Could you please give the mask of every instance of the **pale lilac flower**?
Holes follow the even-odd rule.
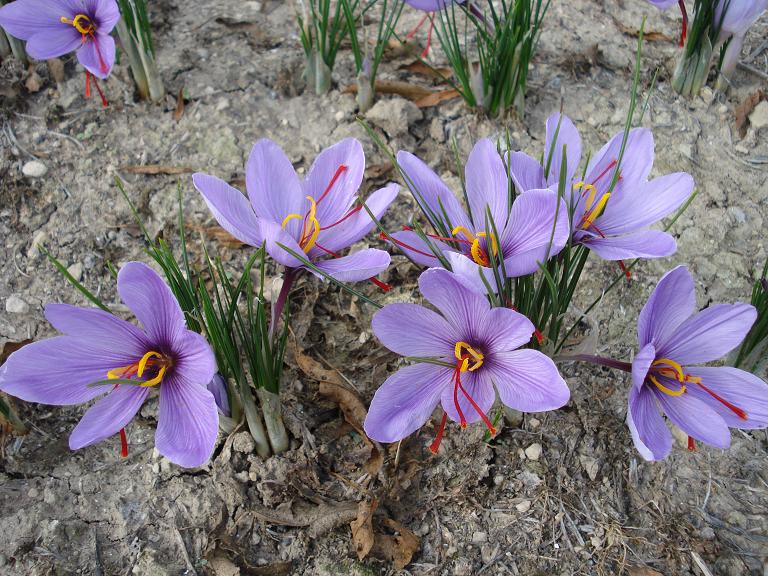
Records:
[[[102,310],[82,308],[63,304],[49,304],[45,310],[46,319],[63,335],[30,344],[13,353],[0,370],[0,390],[27,401],[56,405],[75,405],[98,399],[87,411],[68,439],[73,450],[94,444],[119,433],[125,442],[124,429],[139,411],[153,389],[159,390],[159,411],[155,445],[159,452],[181,467],[197,467],[205,463],[212,453],[217,435],[218,419],[215,398],[206,387],[216,371],[215,356],[203,336],[186,329],[184,314],[169,288],[151,268],[139,262],[129,262],[119,271],[117,283],[119,295],[144,327],[139,328]]]
[[[456,275],[442,268],[426,270],[418,279],[421,293],[440,313],[416,304],[390,304],[374,314],[372,325],[374,333],[387,348],[400,355],[428,359],[403,368],[388,378],[376,392],[364,424],[364,429],[370,438],[383,442],[396,442],[424,425],[437,405],[441,403],[445,412],[437,437],[431,448],[436,453],[448,417],[462,426],[482,420],[493,435],[496,431],[487,415],[497,396],[505,406],[527,412],[538,412],[556,409],[566,404],[569,398],[569,389],[551,359],[534,349],[517,349],[529,343],[535,328],[525,316],[506,308],[492,308],[484,296],[466,287]]]
[[[443,9],[452,3],[463,4],[465,0],[405,0],[405,3],[416,9],[428,12],[432,12]]]
[[[211,392],[214,397],[219,414],[220,414],[226,417],[231,417],[231,413],[228,395],[226,381],[222,374],[217,372],[207,386],[207,389]]]
[[[478,268],[492,279],[491,256],[503,262],[507,277],[517,277],[535,272],[548,258],[557,254],[566,244],[569,234],[568,218],[565,203],[543,185],[541,190],[531,190],[517,196],[510,208],[509,201],[509,182],[503,160],[490,140],[482,139],[475,145],[466,163],[465,175],[469,212],[466,212],[457,198],[435,173],[413,154],[401,150],[397,156],[398,164],[413,195],[435,231],[443,230],[451,235],[428,234],[428,243],[414,231],[409,229],[391,234],[392,240],[413,262],[430,267],[440,266],[440,261],[434,252],[440,252],[456,269],[471,271],[473,278],[478,278]],[[494,237],[494,225],[499,237]]]
[[[662,414],[689,436],[689,448],[693,449],[695,439],[725,450],[730,444],[729,427],[746,429],[765,428],[768,424],[768,385],[753,374],[731,367],[705,367],[697,365],[719,359],[738,345],[749,331],[757,316],[755,308],[746,304],[718,304],[696,313],[694,281],[685,267],[676,267],[662,278],[641,313],[638,322],[639,350],[632,363],[632,383],[627,420],[636,447],[647,460],[665,459],[672,447],[672,436],[664,421]]]
[[[694,184],[690,175],[682,172],[665,175],[649,181],[648,176],[652,168],[654,156],[654,143],[652,134],[648,129],[637,128],[630,131],[621,167],[616,167],[624,133],[618,133],[592,158],[586,170],[584,179],[575,181],[581,154],[581,139],[574,125],[567,116],[556,113],[547,119],[544,163],[551,157],[550,169],[546,175],[540,162],[521,152],[514,152],[509,155],[508,161],[512,178],[519,191],[547,187],[557,190],[562,161],[566,163],[565,174],[571,189],[565,193],[571,212],[573,241],[586,246],[606,260],[621,260],[631,258],[655,258],[668,256],[676,251],[676,240],[665,232],[647,228],[670,214],[683,204],[692,192]],[[618,169],[619,178],[613,190],[609,192],[611,182]],[[563,158],[563,145],[567,155]]]
[[[724,53],[720,71],[727,77],[731,75],[738,63],[744,40],[747,31],[768,8],[768,0],[719,0],[715,9],[715,22],[720,22],[720,32],[718,40],[724,42],[731,38]]]
[[[117,4],[114,0],[16,0],[0,8],[0,24],[10,35],[26,41],[26,51],[33,59],[42,60],[58,57],[76,50],[78,61],[95,77],[103,79],[110,74],[115,58],[115,43],[110,33],[121,17]]]
[[[280,246],[287,247],[298,255],[302,255],[324,273],[340,281],[357,281],[371,278],[386,269],[390,261],[389,253],[376,249],[364,249],[345,256],[338,256],[340,252],[361,239],[372,230],[374,223],[362,204],[354,205],[363,176],[365,163],[362,146],[356,139],[348,138],[324,150],[317,158],[303,181],[299,179],[290,161],[278,145],[267,139],[260,140],[253,147],[246,166],[246,185],[250,201],[236,189],[216,177],[199,173],[193,176],[194,185],[201,192],[214,216],[222,227],[242,242],[257,247],[265,243],[267,252],[278,262],[290,268],[305,267],[302,262]],[[378,220],[398,194],[399,186],[391,184],[370,195],[365,204]]]

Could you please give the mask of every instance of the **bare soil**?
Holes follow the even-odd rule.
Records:
[[[435,422],[398,446],[382,447],[383,467],[370,467],[371,448],[290,355],[283,385],[292,450],[263,462],[245,432],[221,438],[211,465],[197,470],[180,470],[152,451],[156,406],[150,402],[129,428],[131,455],[121,460],[117,438],[72,454],[66,438],[84,409],[15,404],[30,431],[25,437],[5,437],[0,470],[0,573],[12,575],[75,574],[238,574],[357,575],[398,573],[394,564],[417,542],[404,574],[489,575],[516,574],[761,575],[768,552],[768,433],[734,431],[732,448],[725,452],[703,447],[691,454],[681,442],[666,462],[645,463],[634,450],[625,422],[627,377],[596,367],[562,365],[573,395],[565,409],[510,422],[492,444],[482,442],[482,429],[450,430],[437,458],[426,449],[435,432]],[[154,164],[207,171],[242,185],[244,163],[253,141],[268,136],[284,146],[297,166],[307,166],[321,148],[350,135],[361,139],[367,152],[369,190],[394,177],[385,158],[357,123],[355,98],[341,89],[353,83],[350,53],[341,52],[332,93],[320,98],[305,89],[291,2],[223,0],[182,2],[162,0],[152,4],[160,69],[171,97],[159,106],[135,101],[127,67],[120,65],[105,86],[110,108],[82,97],[84,78],[73,59],[66,60],[63,80],[57,83],[43,62],[33,68],[40,89],[30,95],[24,85],[32,74],[11,60],[0,65],[0,303],[0,346],[53,335],[41,312],[44,302],[85,303],[36,250],[41,242],[103,299],[121,311],[106,264],[146,258],[137,226],[113,182],[119,175],[153,233],[176,238],[176,188],[181,183],[191,235],[204,238],[235,270],[251,249],[231,247],[207,229],[215,224],[187,175],[133,175],[125,166]],[[643,124],[653,130],[656,144],[654,175],[683,170],[693,174],[700,194],[674,227],[680,250],[670,259],[640,263],[632,279],[607,294],[592,317],[591,335],[601,354],[631,359],[637,314],[661,274],[678,263],[688,264],[697,280],[699,304],[748,300],[755,271],[766,259],[765,228],[768,217],[768,128],[737,130],[737,107],[767,84],[761,75],[739,69],[730,92],[683,100],[669,86],[680,23],[676,10],[663,15],[641,0],[553,2],[531,73],[525,116],[488,119],[455,100],[420,110],[400,97],[384,95],[368,118],[392,148],[411,150],[457,184],[451,139],[465,156],[477,138],[510,132],[514,146],[536,155],[542,150],[545,117],[562,106],[580,128],[586,149],[597,150],[625,122],[637,30],[645,14],[653,36],[645,46],[641,96],[650,98]],[[371,307],[306,276],[294,292],[296,348],[303,354],[338,372],[366,403],[399,362],[378,345],[370,330]],[[417,268],[396,255],[384,279],[395,287],[386,296],[369,284],[359,288],[382,302],[417,301]],[[377,543],[364,561],[357,558],[349,523],[373,500],[379,504],[372,521]],[[585,307],[612,281],[618,269],[594,259],[589,265],[575,306]],[[434,81],[404,69],[414,58],[403,51],[390,53],[380,77],[434,86]],[[405,193],[384,221],[393,230],[408,220],[413,208]],[[768,33],[766,16],[749,32],[743,59],[763,45]],[[20,167],[37,158],[49,168],[42,178],[25,178]],[[183,88],[187,99],[183,117],[174,120],[175,96]],[[762,50],[748,65],[768,73],[768,51]],[[420,17],[410,12],[400,26],[408,31]]]

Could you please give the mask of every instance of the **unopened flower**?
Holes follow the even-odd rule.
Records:
[[[715,9],[715,23],[720,25],[720,32],[718,40],[722,42],[728,41],[721,65],[721,73],[728,78],[735,69],[740,56],[746,32],[768,8],[768,0],[719,0]]]
[[[0,8],[0,24],[11,36],[27,41],[26,50],[33,59],[42,60],[58,57],[76,50],[78,60],[88,72],[98,78],[104,79],[110,74],[115,58],[115,43],[110,33],[121,17],[117,4],[114,0],[16,0]]]
[[[444,415],[432,451],[436,453],[448,418],[464,427],[481,420],[493,435],[497,432],[488,415],[497,395],[504,405],[526,412],[538,412],[556,409],[567,403],[570,391],[551,359],[534,349],[517,349],[529,342],[534,332],[534,326],[525,316],[506,308],[491,308],[486,297],[470,289],[454,274],[442,268],[426,270],[419,278],[420,292],[440,313],[416,304],[394,304],[386,306],[375,314],[372,323],[374,333],[387,348],[400,355],[419,358],[424,361],[403,368],[388,378],[375,394],[363,427],[370,438],[383,442],[396,442],[424,425],[438,404],[442,404]]]
[[[231,417],[231,413],[227,389],[227,384],[225,378],[218,371],[207,385],[207,389],[211,392],[214,397],[219,414],[226,417]]]
[[[713,305],[697,313],[693,278],[685,267],[677,267],[663,277],[641,312],[638,322],[639,350],[632,363],[632,382],[627,420],[636,448],[647,460],[660,460],[668,455],[672,447],[672,436],[664,421],[662,414],[689,436],[689,448],[694,449],[694,439],[724,449],[730,445],[729,427],[746,429],[765,428],[768,424],[768,385],[751,373],[730,367],[705,367],[697,365],[719,359],[740,344],[756,319],[756,310],[748,304],[725,304]]]
[[[27,401],[56,405],[75,405],[98,399],[87,411],[70,436],[69,445],[73,450],[94,444],[120,432],[124,454],[128,455],[124,429],[138,412],[154,388],[159,391],[159,411],[155,445],[159,452],[176,464],[186,467],[198,467],[205,463],[212,453],[217,435],[218,419],[215,398],[206,387],[216,371],[215,356],[203,336],[186,329],[184,314],[169,288],[153,270],[140,262],[130,262],[119,271],[117,283],[119,295],[144,327],[139,328],[102,310],[82,308],[63,304],[49,304],[45,310],[46,319],[63,335],[30,344],[13,353],[0,370],[0,390]]]
[[[502,262],[507,277],[517,277],[535,272],[546,259],[557,254],[566,244],[569,234],[568,218],[565,203],[543,185],[541,190],[531,190],[517,196],[510,206],[509,197],[509,182],[503,161],[491,140],[483,139],[477,143],[470,154],[465,167],[466,192],[469,212],[465,211],[460,202],[436,174],[413,154],[402,151],[398,153],[397,160],[409,188],[435,231],[444,231],[447,235],[429,234],[426,241],[414,231],[409,229],[391,234],[392,240],[413,262],[432,267],[441,265],[435,252],[440,253],[461,269],[473,269],[474,277],[479,266],[489,278],[493,276],[490,267],[492,261]]]
[[[694,181],[688,173],[674,173],[648,180],[654,157],[654,143],[652,133],[646,129],[637,128],[629,132],[622,163],[617,166],[624,133],[618,133],[594,156],[586,170],[583,180],[574,181],[581,154],[581,139],[574,125],[566,116],[555,113],[547,121],[544,160],[550,162],[550,168],[546,175],[541,163],[522,152],[512,152],[509,157],[510,174],[519,190],[548,186],[555,190],[558,186],[562,162],[566,162],[565,172],[567,185],[565,196],[571,212],[573,242],[587,246],[605,260],[621,260],[631,258],[655,258],[668,256],[676,251],[676,240],[664,231],[647,229],[680,207],[693,191]],[[618,170],[618,177],[615,187],[610,191],[610,185]],[[563,158],[563,145],[567,154]]]
[[[304,181],[300,181],[290,161],[278,145],[267,139],[260,140],[253,147],[246,166],[246,185],[250,201],[237,190],[218,178],[200,173],[194,175],[193,180],[220,225],[242,242],[254,246],[266,245],[267,252],[279,263],[292,268],[304,268],[304,263],[286,250],[281,245],[304,257],[325,274],[342,281],[356,281],[370,278],[386,269],[390,261],[389,253],[376,249],[364,249],[342,257],[338,253],[363,238],[375,225],[362,203],[354,204],[363,177],[365,161],[361,144],[351,137],[326,149],[316,159]],[[364,205],[379,219],[397,195],[399,187],[393,183],[369,195]]]

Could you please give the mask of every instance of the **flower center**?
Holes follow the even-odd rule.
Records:
[[[70,24],[79,32],[84,36],[92,34],[96,31],[96,27],[90,17],[84,14],[77,14],[71,21],[64,16],[60,17],[60,22],[66,24]]]
[[[155,351],[149,351],[137,362],[126,366],[118,367],[108,372],[107,376],[109,380],[124,379],[133,379],[134,376],[140,378],[151,375],[152,377],[138,383],[142,387],[151,387],[160,384],[168,369],[173,366],[173,360]]]
[[[316,245],[317,238],[321,230],[325,230],[333,227],[339,224],[361,209],[362,205],[351,210],[343,217],[336,222],[326,227],[322,228],[316,216],[317,210],[317,206],[324,200],[341,176],[348,168],[347,166],[342,164],[336,171],[329,184],[321,196],[316,200],[311,196],[305,196],[310,203],[310,207],[304,217],[297,213],[293,213],[286,216],[281,225],[284,230],[291,220],[296,219],[303,221],[301,234],[298,242],[303,251],[308,254],[311,249]]]
[[[471,257],[474,262],[482,266],[486,267],[490,265],[490,259],[487,252],[488,244],[487,238],[490,238],[491,247],[494,257],[498,256],[498,241],[494,235],[483,232],[472,233],[465,226],[457,226],[451,231],[454,237],[461,232],[465,239],[460,239],[454,238],[449,240],[464,242],[470,244],[469,251],[467,255]],[[481,245],[482,241],[486,246]]]

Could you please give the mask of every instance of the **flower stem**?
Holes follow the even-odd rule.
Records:
[[[244,382],[241,397],[245,413],[247,426],[256,444],[256,452],[263,458],[268,458],[271,454],[270,444],[260,415],[252,394],[251,389],[247,382]]]
[[[273,454],[278,454],[286,451],[289,447],[289,438],[283,422],[281,408],[280,398],[279,393],[275,393],[270,391],[265,388],[260,388],[256,391],[261,403],[262,412]]]
[[[580,354],[574,355],[565,355],[555,356],[552,360],[559,362],[566,362],[579,361],[607,367],[628,372],[632,372],[632,364],[630,363],[594,355]]]
[[[294,281],[298,274],[296,270],[292,268],[287,268],[284,277],[282,286],[277,299],[274,303],[272,309],[271,321],[269,329],[269,340],[272,344],[278,322],[282,314]]]

